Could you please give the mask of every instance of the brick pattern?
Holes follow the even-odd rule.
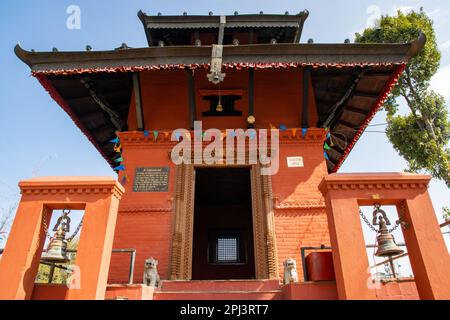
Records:
[[[323,244],[329,247],[330,243],[326,213],[324,209],[307,209],[305,210],[277,210],[275,213],[275,226],[277,247],[279,270],[280,279],[283,279],[283,275],[284,271],[283,262],[289,258],[295,259],[297,263],[297,269],[300,282],[303,280],[303,269],[301,259],[301,247],[312,246],[319,246]]]
[[[113,248],[117,249],[130,248],[137,249],[134,276],[134,283],[141,283],[143,279],[143,272],[145,259],[152,257],[156,258],[159,262],[158,267],[158,271],[161,277],[167,279],[169,276],[169,255],[170,251],[172,212],[147,212],[136,214],[127,214],[119,213],[116,228]],[[126,283],[128,280],[128,276],[130,261],[130,255],[125,253],[113,253],[111,261],[108,283]]]

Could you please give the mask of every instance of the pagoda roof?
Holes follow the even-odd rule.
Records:
[[[318,126],[328,126],[338,142],[327,151],[328,158],[327,163],[329,172],[336,172],[393,87],[407,62],[423,48],[426,39],[422,34],[415,42],[400,44],[304,44],[292,43],[237,45],[223,45],[223,68],[288,68],[311,67],[311,75],[319,117]],[[109,140],[114,139],[116,130],[126,130],[126,126],[120,127],[122,123],[126,124],[132,89],[132,72],[149,70],[199,68],[209,69],[212,46],[179,46],[151,47],[135,49],[131,48],[102,51],[62,52],[39,52],[27,51],[16,45],[15,54],[31,68],[33,74],[74,121],[111,165],[115,166],[113,159],[116,154]],[[111,114],[105,111],[95,97],[100,97],[111,111],[115,113],[119,121],[112,120]]]
[[[256,43],[269,43],[271,39],[275,39],[280,43],[298,43],[300,40],[305,20],[309,17],[309,12],[305,10],[297,14],[293,15],[286,12],[286,14],[265,14],[261,12],[260,14],[237,14],[224,16],[226,22],[224,27],[225,31],[242,32],[256,32]],[[161,41],[171,45],[181,45],[194,44],[191,39],[194,32],[218,32],[220,25],[220,15],[208,15],[171,15],[167,16],[159,14],[154,16],[147,15],[143,11],[139,11],[138,16],[144,26],[149,46],[156,46]]]

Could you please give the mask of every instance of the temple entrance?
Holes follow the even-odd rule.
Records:
[[[195,173],[194,217],[193,236],[192,265],[192,280],[248,279],[255,279],[254,241],[253,236],[252,209],[251,183],[250,168],[206,168],[196,168]]]

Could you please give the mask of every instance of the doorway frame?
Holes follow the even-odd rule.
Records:
[[[230,165],[226,164],[181,164],[176,166],[174,205],[174,216],[172,228],[172,241],[170,257],[170,280],[192,280],[192,272],[193,232],[194,221],[195,177],[196,168],[250,168],[252,208],[252,215],[255,268],[255,279],[278,279],[278,263],[276,246],[271,176],[261,174],[261,168],[259,164]]]

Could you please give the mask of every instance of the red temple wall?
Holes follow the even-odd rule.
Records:
[[[281,123],[290,128],[300,128],[303,99],[302,94],[302,69],[293,68],[284,70],[272,69],[254,70],[254,115],[256,119],[255,128],[269,128],[271,124],[278,127]],[[189,117],[188,90],[188,76],[186,70],[161,70],[140,72],[141,96],[146,130],[170,130],[180,128],[190,128]],[[221,94],[225,95],[227,90],[242,90],[243,94],[241,100],[235,101],[235,110],[242,111],[242,116],[222,117],[203,117],[202,112],[209,110],[209,102],[202,99],[202,90],[212,90],[218,93],[218,87],[207,80],[207,70],[200,69],[194,71],[196,104],[196,119],[202,121],[203,129],[212,128],[227,129],[248,127],[246,121],[248,114],[248,70],[227,69],[225,79],[221,86]],[[318,118],[314,98],[313,89],[310,84],[309,91],[309,122],[313,127],[317,122]],[[136,121],[135,100],[132,95],[128,120],[129,132],[137,129]]]
[[[123,154],[129,180],[124,186],[126,191],[121,201],[115,234],[114,249],[133,248],[137,250],[136,264],[134,276],[136,282],[141,282],[145,258],[154,257],[159,260],[158,270],[163,279],[167,279],[169,275],[169,270],[173,216],[172,208],[175,180],[175,167],[168,156],[172,145],[148,142],[141,144],[124,145]],[[272,177],[272,188],[275,205],[275,231],[279,264],[280,278],[283,277],[283,261],[290,257],[296,259],[300,278],[302,277],[301,266],[300,248],[304,246],[318,246],[322,244],[329,245],[329,239],[325,209],[321,203],[321,194],[317,187],[319,182],[326,173],[326,166],[323,157],[322,141],[315,141],[311,142],[300,140],[294,143],[280,143],[280,163],[279,172]],[[141,193],[132,191],[135,167],[168,166],[170,170],[168,192]],[[122,283],[127,281],[129,266],[129,255],[122,253],[114,253],[112,257],[109,279],[109,283]],[[286,156],[302,156],[304,160],[304,167],[296,168],[288,168]]]
[[[145,259],[152,256],[159,260],[159,273],[164,280],[169,277],[170,249],[173,218],[172,207],[174,193],[175,167],[169,159],[170,144],[124,145],[123,154],[129,180],[125,185],[126,192],[121,201],[114,243],[114,248],[135,248],[137,252],[135,275],[135,282],[141,282]],[[275,229],[279,261],[280,279],[283,275],[283,261],[290,257],[297,260],[299,274],[302,278],[300,251],[301,246],[317,246],[329,243],[327,223],[324,206],[317,205],[322,197],[318,189],[319,182],[327,172],[323,154],[323,141],[309,141],[297,140],[296,142],[282,143],[280,147],[280,168],[278,174],[272,177],[273,196],[276,203],[275,214]],[[188,76],[186,70],[144,71],[140,74],[142,103],[146,130],[170,130],[178,128],[189,128],[188,87]],[[287,69],[285,70],[256,70],[254,78],[254,112],[257,128],[269,128],[271,124],[278,126],[284,123],[288,128],[300,127],[302,99],[302,69]],[[241,100],[236,101],[235,109],[243,112],[243,117],[202,117],[202,112],[209,110],[209,102],[201,99],[201,90],[218,89],[206,79],[207,70],[195,70],[195,86],[197,109],[197,119],[203,121],[203,129],[212,128],[245,128],[248,114],[248,70],[227,69],[225,81],[221,85],[221,90],[238,89],[244,92]],[[135,167],[170,166],[169,192],[141,193],[132,191]],[[112,257],[109,282],[127,282],[130,255],[114,253]],[[304,168],[287,168],[286,156],[302,156],[304,160]],[[132,97],[128,124],[130,131],[136,130],[136,120],[134,97]],[[317,117],[312,88],[310,86],[310,123],[317,123]]]

